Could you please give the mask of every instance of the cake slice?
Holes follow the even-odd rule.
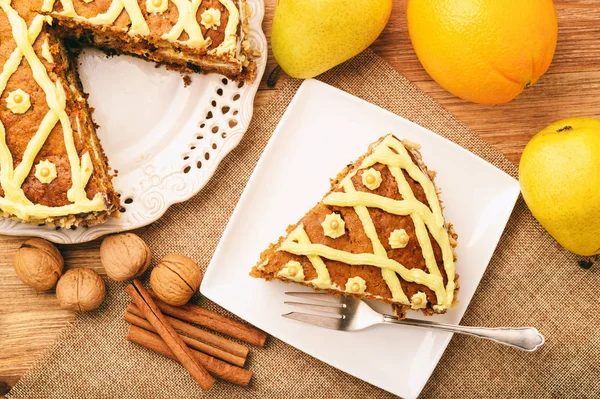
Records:
[[[56,36],[48,32],[47,17],[31,11],[32,2],[0,0],[0,209],[3,216],[27,222],[57,227],[70,227],[100,223],[112,215],[118,214],[119,198],[112,185],[105,157],[96,134],[87,103],[68,55]]]
[[[256,72],[256,65],[253,59],[255,52],[250,48],[248,22],[250,11],[245,0],[55,0],[44,0],[40,10],[53,18],[53,27],[58,36],[75,40],[79,43],[88,44],[107,50],[112,53],[123,53],[142,57],[156,62],[169,64],[178,69],[199,72],[217,72],[236,80],[253,80]]]
[[[445,312],[455,304],[458,287],[454,249],[457,237],[452,226],[444,220],[438,188],[432,183],[436,173],[427,170],[416,144],[399,140],[390,134],[373,143],[365,155],[344,169],[331,183],[331,191],[296,224],[289,226],[287,234],[261,254],[260,260],[251,272],[251,276],[270,280],[275,279],[302,284],[332,293],[377,300],[392,304],[396,314],[403,318],[407,309],[419,310],[428,315]]]

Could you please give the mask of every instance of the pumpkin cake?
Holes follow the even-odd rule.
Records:
[[[215,0],[0,0],[0,215],[22,221],[53,227],[87,226],[100,223],[119,213],[119,198],[111,183],[108,162],[95,131],[95,126],[70,53],[62,42],[63,38],[97,46],[114,53],[125,53],[172,65],[180,70],[215,71],[234,79],[253,80],[256,68],[247,40],[249,11],[245,1]]]
[[[137,56],[160,63],[166,63],[178,69],[199,72],[217,72],[235,80],[251,80],[255,77],[256,67],[248,38],[248,20],[250,13],[246,0],[60,0],[44,0],[39,11],[52,17],[53,31],[63,38],[73,39],[80,43],[92,45],[116,53],[123,53]]]
[[[434,183],[435,173],[428,170],[422,160],[418,145],[405,140],[401,141],[390,134],[373,143],[365,155],[344,169],[331,183],[331,191],[296,224],[289,226],[287,234],[261,254],[260,260],[250,273],[254,277],[302,284],[332,293],[382,301],[393,305],[394,313],[403,318],[408,309],[420,310],[425,314],[444,313],[455,304],[458,287],[458,277],[455,270],[457,236],[452,226],[443,217],[439,192]]]

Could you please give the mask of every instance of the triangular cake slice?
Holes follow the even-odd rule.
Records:
[[[261,254],[261,259],[252,270],[251,276],[270,280],[275,279],[303,284],[321,290],[391,303],[397,315],[403,318],[407,309],[421,310],[424,314],[444,313],[454,305],[458,288],[454,249],[457,237],[451,224],[445,222],[438,190],[433,181],[435,173],[427,170],[419,151],[419,146],[406,140],[401,141],[391,134],[373,143],[365,155],[344,169],[331,183],[331,191],[297,223],[288,228],[287,234]]]

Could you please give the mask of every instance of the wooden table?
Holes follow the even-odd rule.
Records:
[[[551,122],[562,118],[579,115],[600,116],[600,10],[597,6],[597,0],[555,0],[559,19],[559,40],[554,60],[549,70],[535,86],[529,88],[513,102],[498,106],[487,106],[468,103],[453,96],[437,85],[423,70],[412,49],[407,31],[405,16],[407,0],[395,0],[393,13],[388,26],[372,48],[410,80],[440,103],[460,120],[505,154],[511,161],[518,162],[521,153],[529,138]],[[14,237],[0,237],[0,396],[8,391],[55,339],[58,333],[73,320],[74,314],[59,308],[53,294],[39,293],[25,286],[17,279],[12,266],[12,258],[15,250],[24,239]],[[62,248],[67,267],[87,266],[102,272],[97,251],[99,242]],[[275,90],[266,86],[265,79],[276,64],[270,54],[266,73],[256,99],[257,108],[269,101]],[[266,16],[263,26],[268,37],[276,0],[266,0]]]

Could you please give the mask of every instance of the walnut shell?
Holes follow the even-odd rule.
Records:
[[[82,268],[74,268],[67,271],[60,279],[56,287],[56,296],[61,307],[66,309],[83,312],[98,308],[105,298],[106,292],[105,284],[101,276],[92,269]]]
[[[39,238],[35,238],[25,241],[17,251],[14,258],[14,269],[19,279],[25,284],[39,291],[45,291],[54,288],[63,271],[64,263],[63,257],[59,251],[54,245],[47,241]]]
[[[139,276],[145,272],[149,266],[151,261],[151,251],[144,241],[139,237],[132,233],[122,233],[109,236],[104,239],[100,248],[100,255],[102,264],[108,276],[112,279],[118,281],[125,281]]]
[[[188,302],[189,300],[198,289],[202,279],[202,273],[199,267],[194,261],[187,257],[182,255],[170,255],[163,258],[159,263],[152,271],[150,277],[150,283],[152,288],[160,300],[174,306],[181,306]]]

